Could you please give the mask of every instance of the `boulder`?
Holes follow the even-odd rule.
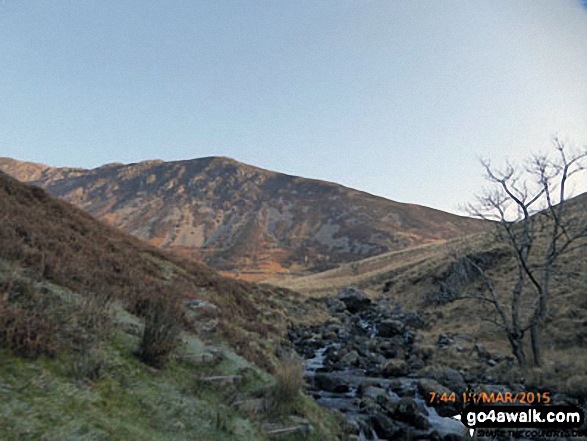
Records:
[[[467,385],[462,375],[456,369],[437,366],[434,366],[426,368],[425,377],[434,379],[435,380],[442,385],[459,394],[467,390]]]
[[[347,309],[350,313],[354,314],[363,310],[371,305],[371,301],[366,295],[366,294],[356,288],[352,287],[343,288],[337,295],[337,299],[343,302]]]
[[[332,375],[326,374],[316,374],[314,378],[314,386],[319,389],[329,392],[336,393],[345,393],[349,391],[349,385],[345,383],[343,379]]]
[[[377,325],[378,337],[389,338],[403,334],[405,330],[405,326],[401,321],[389,319],[384,319]]]
[[[409,369],[407,364],[404,360],[396,359],[391,359],[382,364],[381,369],[381,375],[387,378],[400,377],[405,376],[409,373]]]
[[[402,397],[400,400],[393,414],[394,419],[398,421],[404,422],[419,429],[426,429],[431,426],[426,415],[426,410],[420,407],[412,397]]]
[[[373,386],[368,386],[364,388],[361,388],[360,392],[362,397],[365,398],[369,398],[375,401],[377,401],[378,396],[387,396],[388,394],[386,390],[382,388]]]
[[[436,380],[428,378],[423,378],[418,380],[418,389],[419,391],[426,401],[429,401],[430,393],[434,392],[436,394],[442,394],[447,393],[445,394],[449,395],[453,393],[453,391],[446,387],[439,384]]]
[[[354,351],[352,351],[348,353],[340,359],[340,363],[347,366],[357,366],[360,358],[358,352],[353,350]]]

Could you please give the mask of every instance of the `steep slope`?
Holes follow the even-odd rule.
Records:
[[[246,165],[226,158],[212,157],[178,162],[149,161],[135,164],[110,164],[91,170],[52,167],[0,158],[0,168],[20,180],[45,188],[51,193],[128,232],[155,245],[206,262],[214,268],[244,272],[250,277],[263,278],[269,275],[309,269],[322,270],[337,264],[426,243],[457,237],[483,230],[484,224],[479,221],[416,205],[399,203],[331,183],[281,174]]]
[[[204,266],[163,252],[97,220],[81,210],[54,198],[40,188],[27,186],[0,172],[0,369],[0,439],[88,439],[155,440],[160,439],[267,440],[267,427],[288,425],[290,412],[307,417],[314,429],[308,439],[337,439],[337,421],[297,388],[286,407],[272,391],[280,385],[268,372],[280,363],[273,354],[295,317],[308,316],[309,307],[296,300],[296,294],[224,278]],[[251,411],[236,405],[235,395],[243,402],[258,400],[281,411],[276,416],[262,409],[252,418]],[[144,356],[147,345],[157,351],[171,350],[164,364],[153,364]]]

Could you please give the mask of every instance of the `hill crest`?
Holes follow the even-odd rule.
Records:
[[[333,183],[284,174],[241,163],[233,159],[213,156],[204,158],[166,162],[158,160],[126,164],[109,164],[89,170],[74,168],[53,168],[45,165],[0,158],[0,168],[21,181],[35,185],[152,244],[204,262],[215,268],[257,280],[273,275],[327,269],[334,265],[427,243],[449,239],[484,230],[484,222],[412,204],[400,203]]]

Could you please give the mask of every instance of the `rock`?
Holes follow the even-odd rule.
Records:
[[[429,401],[431,393],[438,394],[447,394],[448,397],[454,392],[446,387],[439,384],[436,380],[428,378],[423,378],[418,381],[418,389],[426,401]]]
[[[416,356],[412,355],[408,358],[407,362],[409,367],[410,372],[411,371],[417,371],[424,368],[425,366],[425,362],[420,358]]]
[[[357,352],[357,351],[352,350],[354,351],[352,351],[348,353],[340,359],[340,363],[347,366],[356,366],[359,362],[359,358],[360,358]]]
[[[403,334],[405,330],[405,327],[403,323],[397,320],[385,319],[380,322],[377,326],[378,333],[378,337],[389,338]]]
[[[328,310],[333,314],[342,313],[346,310],[346,306],[345,303],[340,300],[336,298],[332,299],[330,299],[328,303]]]
[[[378,438],[389,440],[402,439],[401,434],[404,430],[398,423],[381,412],[377,412],[371,415],[370,421],[372,426],[376,433]]]
[[[409,371],[407,363],[403,360],[395,359],[387,360],[381,367],[381,374],[385,377],[389,378],[406,376]]]
[[[426,326],[426,322],[418,312],[411,312],[406,314],[404,320],[402,321],[406,324],[405,325],[415,329],[421,329],[425,327]]]
[[[387,392],[385,389],[378,387],[371,386],[367,386],[367,387],[361,389],[360,393],[363,398],[369,398],[375,401],[377,401],[378,396],[387,396]]]
[[[462,375],[456,370],[451,368],[445,370],[444,374],[441,378],[440,382],[450,389],[458,393],[462,393],[462,392],[466,391],[467,387]]]
[[[195,300],[188,300],[184,302],[185,306],[186,306],[192,309],[199,309],[211,311],[215,311],[219,308],[217,306],[209,302],[202,300],[197,300],[193,299]]]
[[[236,385],[241,383],[242,381],[242,376],[238,375],[227,375],[223,376],[212,376],[203,378],[204,382],[219,384],[224,385],[231,384]]]
[[[182,360],[189,361],[195,363],[208,363],[214,361],[215,357],[214,354],[210,353],[200,353],[198,354],[186,354],[181,357]]]
[[[314,386],[319,389],[329,392],[338,393],[345,393],[349,391],[349,385],[345,383],[343,379],[336,377],[332,375],[324,374],[317,374],[314,378]]]
[[[440,384],[457,393],[461,393],[467,391],[467,385],[462,375],[456,370],[452,368],[434,366],[426,368],[425,377],[434,379]]]
[[[441,333],[438,338],[436,344],[436,345],[441,346],[447,346],[453,343],[453,339],[448,336],[447,334],[443,333]]]
[[[341,290],[337,296],[337,299],[341,301],[345,304],[347,310],[353,314],[363,310],[371,305],[371,300],[361,291],[356,288],[352,287],[348,287]]]
[[[431,403],[439,415],[445,417],[450,417],[458,413],[458,402],[461,398],[455,394],[455,402],[449,401],[453,392],[452,390],[438,383],[435,379],[423,378],[418,381],[418,389],[420,393],[424,398],[427,403],[430,403],[433,393],[435,397],[435,402]],[[441,397],[445,397],[446,401],[441,400]]]
[[[397,345],[393,342],[388,340],[385,340],[380,343],[376,351],[388,359],[397,358],[399,354],[399,349]]]
[[[412,397],[404,397],[400,399],[393,414],[394,419],[406,423],[419,429],[427,429],[430,425],[427,418],[425,409],[421,408]]]
[[[492,367],[497,365],[497,361],[496,361],[493,359],[489,359],[487,362],[488,365]]]

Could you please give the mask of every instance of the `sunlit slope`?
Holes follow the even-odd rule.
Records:
[[[41,187],[103,220],[155,245],[206,263],[229,274],[251,279],[262,279],[275,274],[287,274],[328,269],[340,264],[388,252],[481,231],[484,227],[484,222],[417,205],[400,203],[332,183],[282,174],[250,166],[227,158],[212,157],[176,162],[150,161],[134,164],[110,164],[91,170],[52,167],[0,158],[0,168],[18,179]]]

